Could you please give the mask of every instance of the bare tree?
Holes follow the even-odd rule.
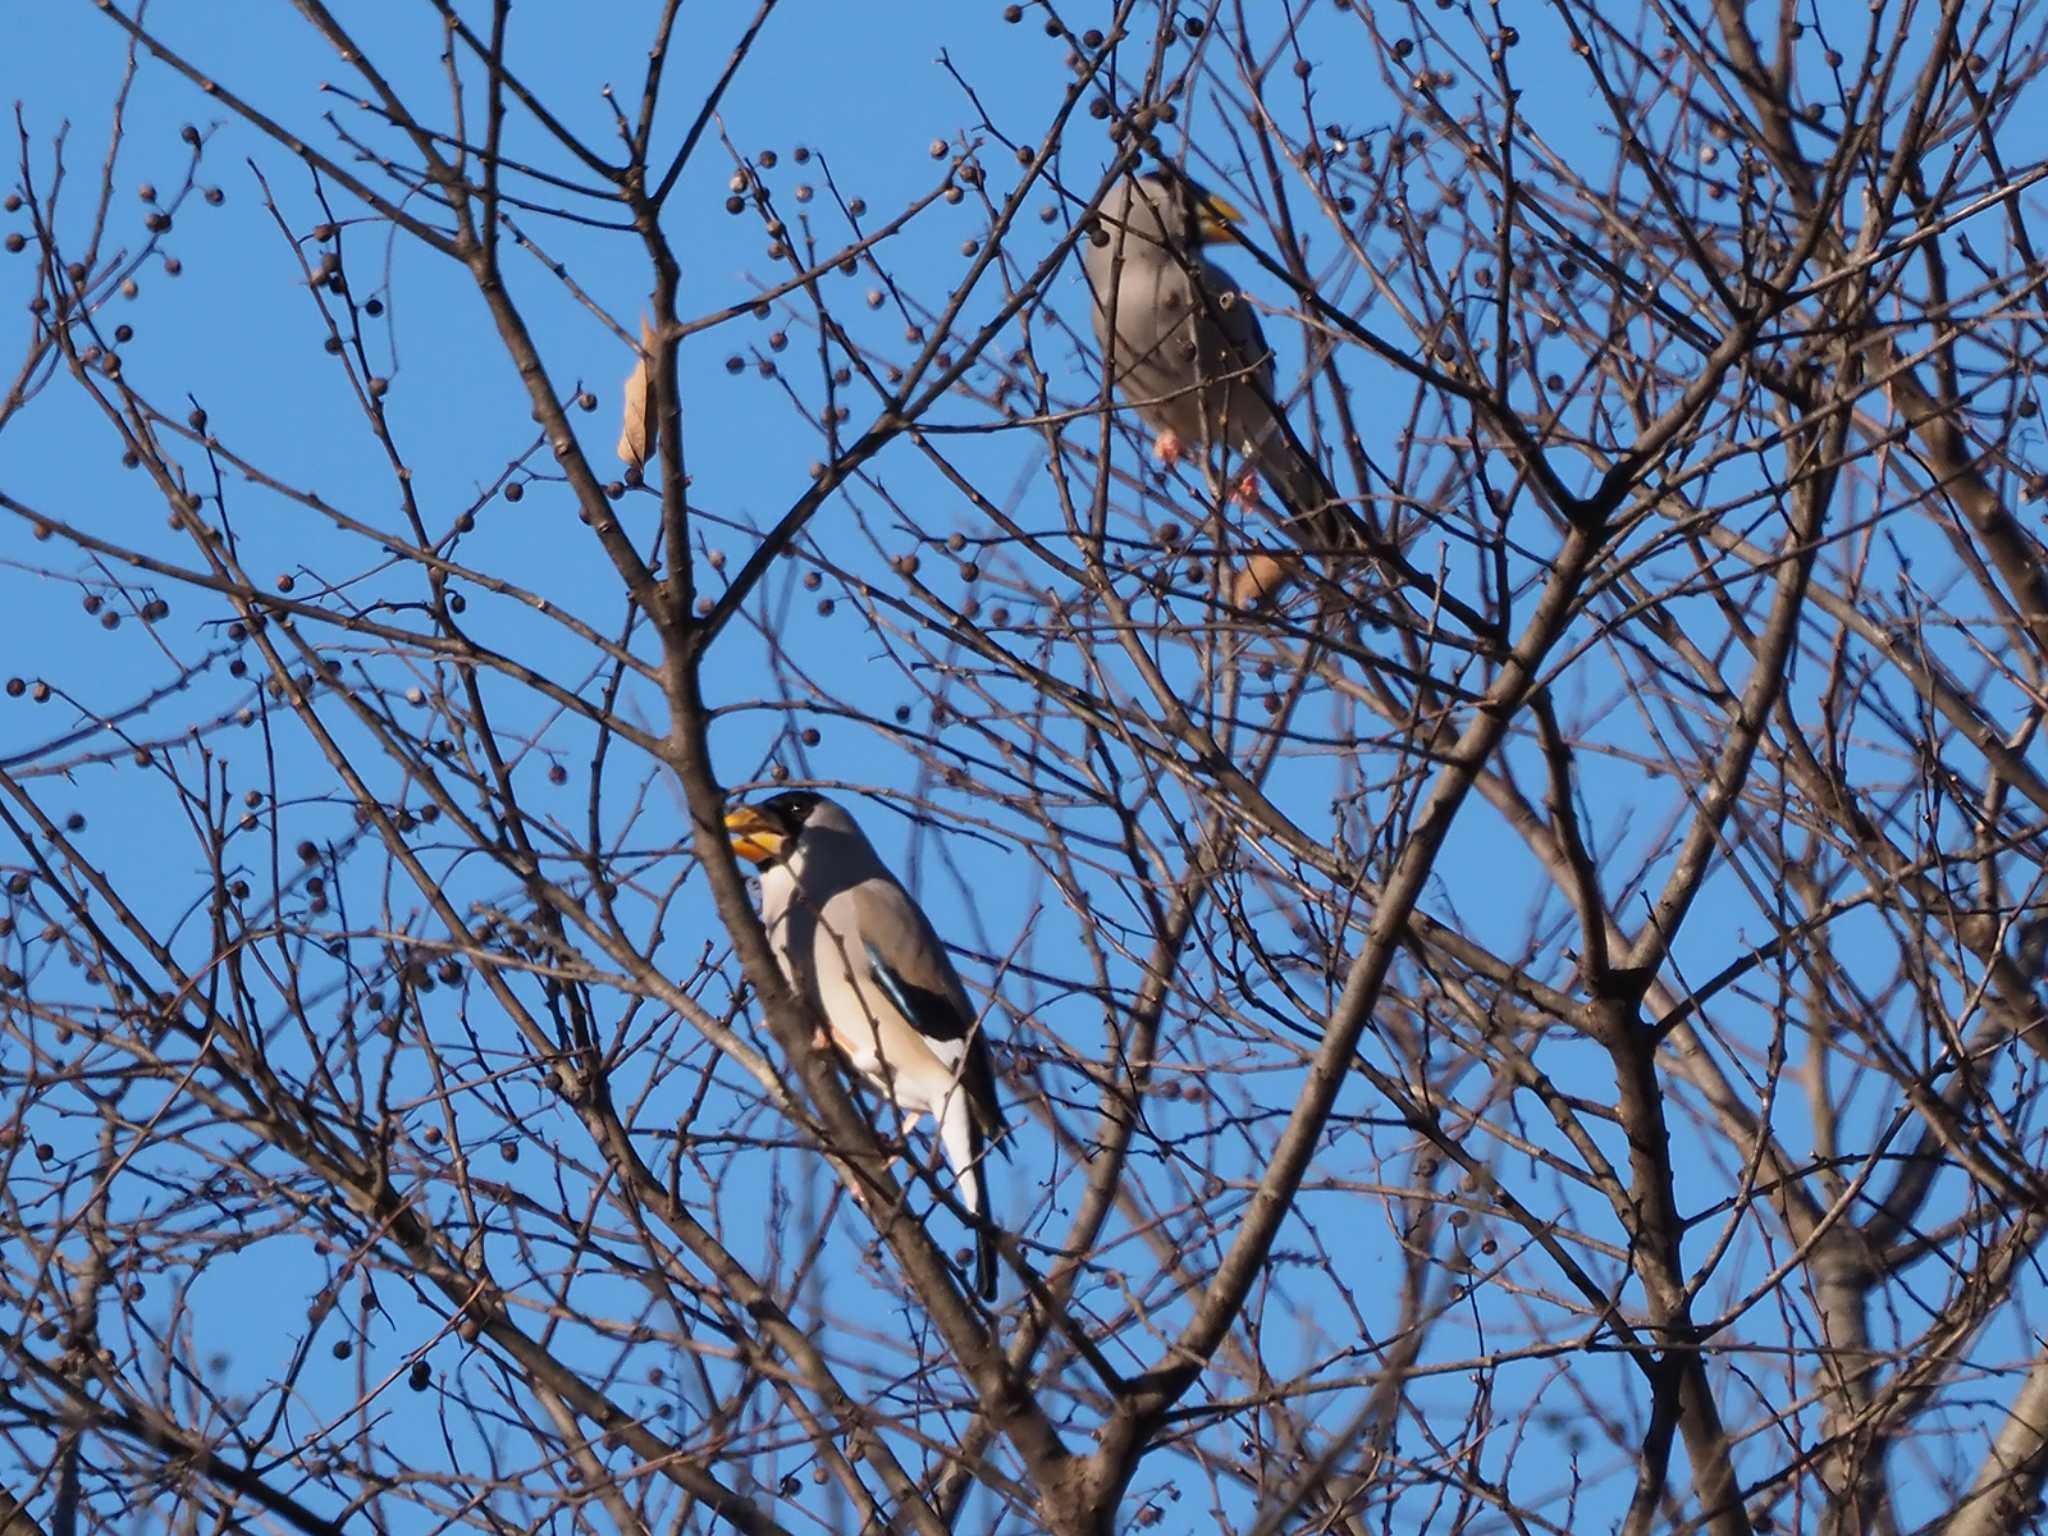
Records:
[[[2048,564],[2039,532],[2043,17],[2037,5],[1888,0],[1861,7],[1453,3],[949,8],[922,24],[776,4],[604,19],[496,2],[251,15],[236,39],[186,10],[99,0],[29,51],[0,277],[29,322],[0,409],[9,645],[0,740],[6,1529],[1033,1531],[2001,1532],[2035,1528],[2048,1472],[2042,978],[2048,946]],[[1015,1133],[992,1164],[1003,1286],[985,1307],[962,1274],[975,1234],[942,1162],[830,1053],[780,973],[721,825],[730,798],[793,782],[838,793],[924,902],[976,990]],[[1221,452],[1157,466],[1074,278],[1104,198],[1148,166],[1239,211],[1219,258],[1275,346],[1285,429],[1345,501],[1344,519],[1292,520]],[[798,104],[830,131],[762,149],[742,127]],[[943,128],[880,153],[865,116]]]

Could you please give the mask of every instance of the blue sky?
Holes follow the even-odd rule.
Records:
[[[228,450],[370,526],[400,531],[404,484],[437,535],[474,516],[454,545],[463,564],[527,588],[607,637],[624,622],[618,582],[536,435],[526,396],[465,273],[362,219],[360,209],[168,69],[145,62],[128,99],[107,248],[142,249],[145,182],[167,198],[186,176],[185,123],[206,135],[195,191],[102,323],[134,325],[124,375],[178,417],[195,402]],[[859,586],[912,552],[943,597],[968,592],[944,537],[985,538],[987,521],[902,443],[837,496],[810,534],[815,566],[781,566],[712,669],[719,774],[738,787],[777,764],[802,779],[919,794],[958,819],[937,833],[870,801],[862,817],[982,983],[1003,975],[993,1028],[1038,1062],[1102,1049],[1103,1010],[1076,987],[1084,925],[1133,915],[1129,884],[1064,870],[1007,818],[929,778],[911,736],[994,760],[1016,733],[959,721],[974,699],[950,683],[935,721],[931,630],[862,601]],[[1013,184],[1015,163],[982,125],[1032,144],[1069,81],[1064,44],[986,4],[788,5],[774,15],[667,213],[683,266],[686,319],[743,304],[781,275],[754,214],[728,215],[729,144],[769,181],[785,221],[811,220],[822,252],[847,238],[832,189],[883,219],[932,189],[962,142],[979,141],[995,196]],[[0,760],[34,753],[87,718],[121,711],[185,666],[193,684],[126,722],[146,742],[258,705],[206,596],[169,588],[170,621],[109,632],[82,604],[121,574],[8,524],[0,537],[0,599],[16,617],[7,672],[64,683],[56,702],[0,701]],[[300,1433],[421,1352],[445,1381],[486,1396],[495,1375],[386,1274],[348,1360],[332,1357],[337,1321],[324,1320],[290,1394],[275,1388],[341,1255],[277,1237],[215,1262],[156,1318],[245,1405],[283,1402]],[[811,314],[795,301],[707,328],[682,347],[686,447],[707,589],[804,490],[828,447],[813,417],[824,396]],[[1305,1200],[1324,1241],[1355,1244],[1363,1284],[1344,1297],[1283,1255],[1263,1330],[1275,1374],[1337,1353],[1393,1316],[1399,1257],[1363,1187],[1411,1181],[1411,1142],[1360,1087]],[[574,419],[593,463],[610,475],[627,346],[649,283],[630,236],[520,212],[539,256],[512,255],[509,276],[557,389],[597,395]],[[591,1147],[479,988],[437,993],[418,1035],[492,1082],[463,1095],[456,1116],[494,1182],[556,1210],[590,1194]],[[66,123],[63,232],[83,238],[125,61],[117,33],[91,5],[15,6],[0,95],[20,100],[30,174],[47,189],[53,138]],[[360,86],[287,8],[159,5],[149,18],[169,47],[345,163],[337,132],[393,143],[328,83]],[[169,560],[191,555],[95,408],[60,379],[0,435],[0,490]],[[661,775],[627,753],[607,766],[598,819],[660,962],[716,1011],[727,992],[702,879],[678,857],[680,805]],[[86,813],[85,847],[120,873],[133,898],[196,943],[206,880],[180,796],[108,759],[37,779],[51,809]],[[721,1147],[718,1138],[786,1135],[730,1070],[708,1098],[696,1170],[730,1172],[704,1212],[750,1266],[786,1274],[828,1194],[809,1153]],[[277,879],[266,844],[354,848],[354,818],[302,734],[260,713],[180,750],[190,775],[208,750],[228,799],[288,786],[236,852],[262,893]],[[521,7],[511,56],[525,81],[575,130],[610,150],[609,84],[629,111],[645,64],[645,6]],[[337,602],[419,603],[422,585],[367,558],[363,541],[229,466],[219,484],[245,566]],[[1430,902],[1509,954],[1545,952],[1567,910],[1497,820],[1476,813],[1460,826]],[[1542,1364],[1511,1372],[1502,1389],[1544,1452],[1490,1467],[1559,1520],[1584,1401],[1626,1417],[1637,1383],[1606,1355],[1561,1382]],[[593,765],[590,734],[533,692],[492,680],[495,720],[531,804],[572,842],[582,838]],[[1214,1138],[1217,1104],[1265,1113],[1292,1103],[1298,1064],[1246,1034],[1239,1055],[1204,1037],[1168,1047],[1176,1070],[1211,1095],[1154,1106],[1160,1137]],[[994,430],[987,404],[962,394],[933,413],[944,450],[1026,527],[1057,526],[1042,437]],[[710,1059],[685,1028],[607,996],[600,1022],[637,1042],[619,1079],[637,1093],[644,1154],[666,1167],[676,1112]],[[839,1213],[814,1299],[872,1307],[876,1337],[834,1343],[882,1374],[937,1346],[896,1304],[858,1216]],[[386,381],[405,485],[364,423],[357,371],[323,349],[328,325],[303,275],[330,247],[385,310],[365,335],[368,373]],[[1321,11],[1304,44],[1317,62],[1311,120],[1355,136],[1382,135],[1397,113],[1350,22]],[[1591,167],[1615,153],[1559,40],[1532,16],[1515,61],[1550,145]],[[904,294],[936,300],[967,270],[988,220],[973,197],[932,206],[883,249]],[[602,682],[600,647],[470,583],[473,631],[575,692]],[[672,146],[752,11],[718,2],[687,5],[657,138]],[[1071,1153],[1034,1125],[1016,1145],[1005,1221],[1049,1242],[1064,1229]],[[400,94],[443,110],[438,21],[424,9],[374,14],[374,52]],[[1244,1492],[1164,1453],[1133,1488],[1191,1531],[1244,1518]],[[1087,399],[1084,292],[1070,264],[1028,332],[1057,392]],[[1656,845],[1670,811],[1629,764],[1591,765],[1583,791],[1606,812],[1613,857]],[[279,1058],[308,1073],[324,1050],[394,1067],[415,1132],[434,1112],[418,1049],[387,1055],[360,1018],[325,1040],[279,1029]],[[867,267],[822,279],[837,316],[882,359],[914,355],[906,314]],[[1341,361],[1375,457],[1390,463],[1412,385],[1354,348]],[[1376,771],[1344,754],[1300,753],[1274,780],[1306,825],[1332,827],[1331,800]],[[1719,919],[1679,954],[1706,974],[1771,928],[1757,901],[1723,878],[1708,888]],[[366,925],[427,929],[419,897],[355,854],[333,876]],[[1445,1323],[1444,1360],[1558,1327],[1555,1313],[1507,1305]],[[1622,732],[1630,685],[1594,648],[1559,688],[1562,707]],[[429,837],[428,858],[462,902],[517,903],[509,881]],[[325,654],[391,692],[438,686],[431,667],[342,641]],[[1007,252],[1026,271],[1053,247],[1071,209],[1051,190],[1033,196]],[[1077,113],[1057,164],[1068,189],[1087,194],[1110,148],[1098,122]],[[434,1433],[436,1398],[382,1391],[372,1433],[399,1445]],[[1198,90],[1176,124],[1204,156],[1230,160],[1226,105]],[[1589,1098],[1611,1089],[1591,1047],[1552,1041],[1544,1063]],[[1022,563],[989,548],[983,609],[1031,610]],[[94,1122],[75,1104],[34,1124],[67,1160],[89,1150]],[[602,1317],[642,1304],[616,1273],[569,1283],[575,1301]],[[1145,1174],[1162,1198],[1226,1201],[1162,1153]],[[646,1359],[588,1329],[569,1348],[595,1372]],[[637,1409],[693,1401],[685,1370],[622,1394]],[[1738,1172],[1699,1159],[1681,1193],[1706,1207]],[[514,115],[505,151],[567,170],[530,123]],[[1627,1477],[1576,1506],[1577,1529],[1604,1529]],[[26,257],[0,257],[0,314],[29,292]],[[655,502],[642,492],[618,504],[636,541],[652,540]],[[1779,1257],[1742,1238],[1728,1271],[1750,1277]],[[1147,1276],[1152,1262],[1128,1233],[1104,1262]],[[1460,1413],[1467,1386],[1450,1376],[1415,1395]],[[1003,302],[992,277],[962,312],[969,331]],[[621,713],[658,725],[659,698],[629,686]],[[413,793],[352,734],[383,795]],[[1302,357],[1296,327],[1273,324],[1285,379]],[[1304,728],[1356,726],[1340,704],[1318,703]],[[1040,1082],[1083,1102],[1085,1084],[1045,1064]],[[875,407],[856,385],[845,394],[856,434]],[[511,1163],[489,1152],[517,1134],[537,1148]],[[1499,1155],[1500,1168],[1543,1186],[1539,1165]],[[1105,1280],[1086,1305],[1114,1312],[1120,1280]],[[1249,920],[1270,937],[1289,923],[1279,906]],[[1367,302],[1367,322],[1398,339],[1397,321]],[[1765,1006],[1733,1026],[1757,1044]],[[1144,451],[1131,433],[1115,449],[1127,467]],[[339,247],[306,238],[332,218]],[[1193,661],[1166,662],[1195,694]]]

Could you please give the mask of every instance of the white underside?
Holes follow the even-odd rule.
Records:
[[[936,1041],[918,1032],[869,974],[859,918],[865,886],[857,885],[829,896],[819,917],[812,957],[820,1006],[836,1044],[852,1065],[904,1113],[903,1128],[906,1133],[926,1114],[936,1122],[941,1150],[954,1173],[963,1203],[972,1209],[980,1206],[978,1174],[973,1159],[969,1103],[959,1076],[966,1056],[966,1041]],[[793,878],[787,864],[769,867],[762,876],[764,914],[768,914],[769,937],[788,980],[801,985],[788,954],[788,925],[783,919],[794,896]]]

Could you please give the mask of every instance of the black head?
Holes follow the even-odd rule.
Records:
[[[761,803],[763,809],[783,822],[792,836],[797,834],[816,808],[823,803],[824,797],[816,792],[805,790],[791,790],[778,793]]]
[[[822,795],[802,789],[779,793],[759,803],[735,806],[724,819],[734,852],[764,868],[787,857],[794,848],[806,824],[818,807],[827,803]]]

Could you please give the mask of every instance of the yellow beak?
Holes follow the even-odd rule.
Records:
[[[723,821],[735,854],[759,865],[769,864],[779,857],[788,840],[787,834],[777,822],[753,806],[740,805],[728,812]]]
[[[1235,206],[1214,194],[1202,193],[1196,208],[1196,232],[1201,243],[1238,241],[1241,237],[1239,226],[1243,216]]]

